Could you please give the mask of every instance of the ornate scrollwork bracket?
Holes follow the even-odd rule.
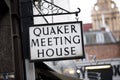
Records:
[[[49,16],[60,15],[64,15],[75,14],[76,18],[77,20],[78,18],[78,12],[79,14],[81,10],[80,9],[79,7],[78,10],[79,11],[74,12],[70,12],[56,5],[51,2],[49,2],[45,0],[37,0],[37,3],[33,2],[34,5],[40,14],[36,15],[32,15],[35,17],[42,16]]]

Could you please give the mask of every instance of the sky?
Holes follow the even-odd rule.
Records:
[[[82,21],[84,22],[82,23],[91,23],[91,11],[94,5],[97,1],[98,0],[70,0],[70,5],[71,11],[77,11],[77,8],[80,8],[81,10],[81,12],[79,14],[79,20]],[[119,9],[120,12],[120,0],[113,0],[116,4]]]

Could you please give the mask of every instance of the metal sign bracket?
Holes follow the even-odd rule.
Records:
[[[57,15],[55,16],[60,15],[66,15],[75,14],[77,22],[79,18],[78,17],[78,12],[79,14],[81,10],[80,9],[79,7],[78,10],[79,11],[73,12],[69,12],[69,11],[62,8],[54,4],[52,3],[54,2],[49,2],[45,0],[34,0],[33,3],[34,7],[36,8],[39,13],[40,14],[34,15],[32,16],[35,17],[40,17],[40,16],[44,18],[47,23],[48,23],[47,18],[46,20],[45,16],[53,16]]]

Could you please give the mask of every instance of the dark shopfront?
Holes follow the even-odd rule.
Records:
[[[20,22],[20,9],[19,11],[20,6],[25,4],[24,8],[25,7],[30,3],[31,5],[31,0],[0,0],[0,80],[26,80],[25,66],[24,63],[25,63],[24,60],[25,58],[23,57],[21,45],[21,39],[22,39],[21,35],[20,31],[21,33]],[[47,70],[48,69],[49,71],[49,69],[46,65],[41,62],[40,61],[40,65],[39,63],[34,64],[37,65],[41,66]],[[21,4],[19,3],[20,1],[21,3]],[[26,13],[29,14],[29,13],[30,12]],[[50,80],[50,78],[48,79]],[[46,78],[45,80],[47,80]]]
[[[0,0],[0,80],[14,80],[14,79],[18,80],[22,80],[24,79],[24,75],[23,70],[24,72],[23,61],[21,49],[21,45],[20,28],[20,18],[18,4],[19,1],[17,0]]]

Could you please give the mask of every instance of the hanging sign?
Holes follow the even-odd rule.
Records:
[[[83,42],[82,33],[82,22],[67,22],[65,23],[61,23],[49,24],[33,26],[29,27],[29,35],[30,51],[30,59],[33,60],[51,60],[58,59],[56,60],[64,59],[81,58],[85,57],[84,56]]]

